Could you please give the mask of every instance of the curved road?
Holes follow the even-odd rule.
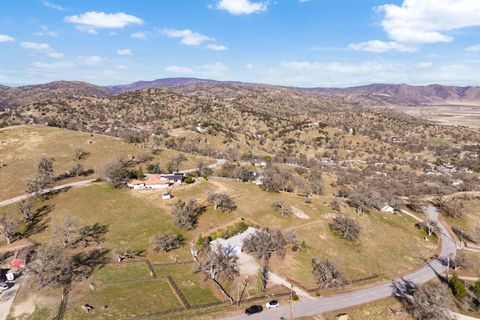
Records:
[[[294,303],[294,317],[311,316],[363,304],[382,299],[393,295],[395,283],[401,283],[407,281],[419,285],[423,284],[446,272],[447,268],[445,261],[447,257],[454,257],[457,251],[456,244],[445,227],[441,223],[438,218],[439,214],[436,208],[430,206],[423,211],[427,217],[438,222],[441,236],[441,252],[438,259],[427,263],[424,267],[400,279],[368,288],[332,296],[309,299],[302,299],[300,302]],[[223,320],[236,320],[279,319],[282,317],[289,319],[290,312],[289,305],[285,305],[276,309],[265,310],[264,312],[250,316],[242,315],[225,318]]]

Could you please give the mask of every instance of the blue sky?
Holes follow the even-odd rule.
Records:
[[[80,80],[103,85],[124,83],[167,77],[194,77],[302,86],[349,86],[380,82],[420,84],[436,83],[460,85],[480,85],[480,0],[218,0],[168,0],[159,1],[135,0],[70,1],[64,0],[24,0],[4,2],[0,14],[0,83],[10,85],[41,83],[57,80]]]

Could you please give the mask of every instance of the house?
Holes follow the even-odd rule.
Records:
[[[165,194],[161,194],[163,195],[161,196],[163,200],[167,200],[172,199],[172,195],[169,193],[163,193]]]
[[[168,180],[170,184],[181,184],[183,181],[185,177],[184,174],[176,173],[172,174],[168,174],[162,175],[160,176]]]
[[[392,207],[387,203],[383,203],[381,204],[377,206],[376,205],[377,209],[378,209],[382,212],[387,213],[394,213],[394,208]]]
[[[167,188],[171,185],[170,184],[169,180],[158,174],[146,174],[146,178],[144,180],[140,180],[136,179],[128,181],[127,186],[135,190],[144,189],[163,189]]]
[[[241,233],[237,235],[227,239],[219,238],[210,242],[210,244],[211,248],[215,249],[216,247],[220,245],[224,248],[231,248],[233,253],[238,254],[242,252],[243,246],[243,241],[248,238],[252,235],[256,233],[258,229],[252,227],[248,227],[248,229]]]

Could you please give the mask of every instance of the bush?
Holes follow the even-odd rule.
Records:
[[[463,282],[458,276],[455,272],[450,280],[450,285],[453,293],[456,298],[460,300],[463,300],[467,295],[468,294],[465,288],[465,286]]]
[[[473,287],[473,291],[477,297],[478,298],[480,299],[480,280],[478,280],[474,283]]]
[[[297,294],[293,294],[292,298],[294,302],[295,301],[299,301],[299,296]]]
[[[195,182],[195,177],[194,179],[193,175],[189,174],[184,178],[184,182],[187,184],[191,184]]]
[[[159,251],[168,252],[172,250],[176,249],[180,247],[184,241],[184,239],[182,235],[170,232],[166,232],[155,236],[150,240],[150,246],[152,250],[159,252]]]

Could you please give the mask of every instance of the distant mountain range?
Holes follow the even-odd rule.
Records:
[[[131,91],[150,89],[166,89],[180,94],[191,95],[209,95],[224,98],[233,98],[248,94],[254,94],[258,92],[291,92],[295,94],[303,94],[315,95],[345,103],[356,105],[374,106],[413,105],[437,103],[472,102],[480,102],[480,87],[467,87],[447,86],[434,84],[425,86],[414,86],[403,84],[375,84],[345,88],[302,88],[238,82],[190,78],[166,78],[149,81],[141,81],[128,84],[102,87],[84,82],[72,81],[58,81],[45,84],[16,87],[9,87],[0,85],[0,109],[8,108],[67,97],[105,97]]]

